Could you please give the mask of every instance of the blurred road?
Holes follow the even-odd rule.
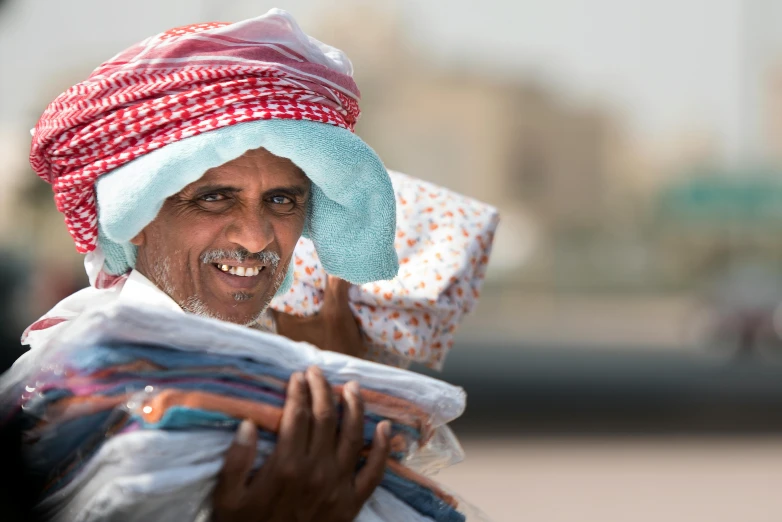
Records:
[[[466,449],[466,461],[442,472],[437,479],[485,512],[492,522],[777,522],[782,519],[782,414],[782,367],[777,360],[736,360],[712,354],[653,349],[611,350],[581,346],[541,346],[472,344],[458,343],[441,377],[468,390],[468,406],[465,415],[453,424]]]
[[[467,455],[466,461],[442,472],[437,479],[486,513],[493,522],[776,522],[782,519],[782,497],[779,486],[782,482],[782,438],[743,437],[739,438],[702,437],[688,438],[562,438],[539,439],[470,439],[463,441]]]

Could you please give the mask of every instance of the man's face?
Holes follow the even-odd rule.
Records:
[[[177,302],[186,311],[241,324],[251,324],[265,310],[284,277],[296,244],[303,230],[310,185],[308,178],[290,160],[275,156],[263,149],[255,149],[226,164],[209,170],[198,180],[166,200],[157,217],[132,241],[138,248],[136,268]]]

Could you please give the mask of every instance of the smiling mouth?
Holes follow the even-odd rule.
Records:
[[[224,264],[215,264],[212,265],[224,273],[240,277],[251,277],[256,276],[262,272],[267,267],[263,266],[250,267],[236,266]]]

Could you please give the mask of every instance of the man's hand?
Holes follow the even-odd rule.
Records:
[[[305,374],[296,373],[291,376],[275,450],[254,477],[249,478],[256,451],[256,427],[247,419],[240,425],[234,444],[229,448],[213,497],[214,518],[216,522],[310,522],[350,522],[356,517],[362,506],[381,481],[390,449],[389,424],[387,420],[378,424],[372,445],[363,468],[356,474],[356,469],[363,446],[363,406],[357,383],[351,382],[344,386],[344,413],[339,435],[337,431],[337,415],[331,388],[318,368],[312,367]]]
[[[308,317],[300,317],[280,312],[273,311],[277,327],[277,333],[295,341],[303,341],[314,345],[323,350],[338,352],[353,356],[360,357],[364,355],[365,348],[361,332],[349,305],[348,294],[351,284],[334,276],[328,276],[323,305],[318,314]]]

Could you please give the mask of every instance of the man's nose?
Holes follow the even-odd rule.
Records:
[[[231,242],[245,249],[250,252],[254,253],[263,251],[274,239],[273,228],[269,220],[264,218],[262,209],[254,208],[236,214],[227,229],[227,239]]]

